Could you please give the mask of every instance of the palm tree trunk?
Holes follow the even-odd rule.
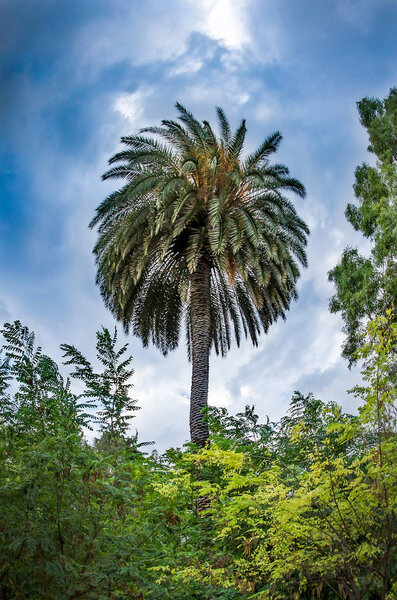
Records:
[[[202,409],[207,407],[208,399],[209,371],[210,337],[211,316],[210,312],[211,272],[210,266],[205,260],[201,260],[192,276],[190,301],[192,336],[192,374],[190,408],[190,427],[191,441],[201,447],[204,446],[209,436],[208,426],[203,419]]]

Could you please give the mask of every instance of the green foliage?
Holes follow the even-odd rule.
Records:
[[[335,404],[326,406],[313,398],[295,394],[290,413],[281,423],[261,468],[250,453],[221,448],[217,443],[197,453],[183,456],[185,466],[177,474],[179,485],[163,485],[162,494],[173,498],[180,488],[189,486],[198,498],[204,494],[210,501],[207,519],[212,531],[205,556],[199,554],[191,562],[183,555],[180,568],[169,571],[168,576],[184,581],[192,579],[214,586],[238,591],[241,598],[282,599],[286,598],[307,599],[311,598],[334,599],[394,598],[397,587],[397,488],[396,387],[390,383],[390,361],[397,343],[397,327],[390,314],[369,324],[366,333],[366,343],[359,353],[364,362],[363,378],[366,385],[353,389],[363,402],[358,418],[344,416]],[[192,463],[197,468],[205,463],[206,478],[194,479],[191,468]],[[279,449],[281,456],[293,458],[288,466],[278,456]]]
[[[155,534],[156,520],[146,521],[142,515],[146,505],[142,489],[147,479],[144,458],[135,454],[124,453],[112,454],[100,453],[84,443],[79,435],[63,430],[53,435],[48,434],[42,439],[20,436],[8,451],[1,449],[3,463],[0,480],[0,580],[1,598],[61,599],[78,598],[141,598],[140,589],[145,586],[144,576],[147,558],[146,538]]]
[[[115,350],[117,335],[111,336],[105,329],[98,333],[98,354],[105,367],[105,374],[96,375],[81,354],[67,347],[76,370],[82,367],[87,378],[87,401],[83,403],[71,392],[69,381],[62,378],[54,361],[35,346],[35,335],[18,321],[3,326],[5,360],[1,368],[0,444],[0,598],[44,600],[82,598],[95,600],[105,598],[142,599],[142,591],[151,579],[149,568],[157,554],[154,542],[157,529],[162,529],[165,522],[147,498],[152,488],[151,473],[156,467],[138,451],[137,437],[123,438],[124,424],[122,409],[129,405],[125,400],[130,385],[126,381],[132,371],[128,369],[131,359],[121,359],[127,349]],[[116,417],[111,421],[112,413],[101,411],[100,418],[104,433],[96,447],[88,446],[82,435],[82,427],[88,425],[94,415],[82,412],[87,409],[93,410],[92,398],[106,402],[111,395],[109,390],[117,379],[118,388],[113,390]],[[151,518],[146,520],[147,505]],[[109,441],[109,430],[114,434]]]
[[[358,204],[348,204],[345,215],[356,231],[360,231],[371,243],[371,254],[367,257],[361,255],[356,248],[346,248],[338,265],[329,272],[329,279],[336,284],[336,292],[330,301],[330,312],[341,312],[345,325],[344,331],[347,335],[343,353],[349,360],[351,365],[355,361],[356,351],[361,344],[366,322],[378,315],[384,315],[386,310],[394,307],[397,296],[397,124],[397,89],[393,88],[385,100],[366,98],[357,103],[362,125],[367,129],[370,140],[369,151],[375,153],[377,160],[376,167],[364,163],[356,169],[354,191]]]
[[[357,103],[361,123],[367,130],[369,135],[370,143],[368,150],[373,153],[383,161],[397,161],[397,88],[392,88],[389,93],[388,97],[383,100],[375,98],[365,98]]]
[[[124,437],[129,427],[129,422],[135,416],[128,413],[137,410],[136,400],[129,398],[129,391],[132,387],[131,378],[134,372],[130,365],[132,361],[132,356],[124,358],[129,344],[124,345],[117,351],[117,331],[116,327],[112,336],[106,327],[96,333],[97,339],[96,348],[98,361],[103,365],[103,371],[99,373],[95,372],[91,363],[74,346],[66,344],[61,345],[67,365],[73,365],[75,370],[70,376],[81,381],[85,384],[85,390],[80,396],[92,400],[96,407],[98,402],[101,408],[97,413],[96,420],[99,424],[100,430],[107,439]]]
[[[43,353],[40,347],[35,348],[35,334],[16,320],[13,324],[5,323],[1,332],[6,342],[3,347],[5,358],[0,371],[0,384],[2,391],[11,383],[17,389],[11,398],[8,394],[6,402],[8,409],[2,415],[5,425],[14,425],[18,428],[34,432],[56,430],[60,422],[75,429],[88,424],[89,417],[85,410],[91,406],[85,403],[79,403],[76,396],[70,390],[70,384],[69,380],[64,381],[55,362],[49,357]]]
[[[211,440],[224,449],[232,448],[239,451],[250,452],[259,452],[262,448],[267,447],[275,425],[268,421],[265,425],[258,422],[259,417],[255,412],[255,407],[247,405],[243,413],[238,413],[234,416],[230,416],[225,408],[219,407],[209,407],[206,411],[206,417],[209,427]]]
[[[240,600],[293,598],[297,600],[394,600],[397,590],[397,438],[396,385],[391,375],[397,341],[397,326],[391,311],[368,324],[358,357],[363,363],[363,384],[351,391],[362,402],[358,416],[345,415],[336,403],[325,404],[313,396],[295,392],[287,415],[278,423],[261,424],[252,406],[232,417],[220,407],[207,410],[212,445],[199,450],[193,445],[149,457],[140,452],[136,436],[129,437],[107,419],[102,436],[93,446],[86,443],[81,432],[87,418],[52,360],[35,347],[34,335],[18,322],[3,327],[5,360],[1,362],[0,451],[0,598],[49,600],[145,600]],[[86,387],[82,398],[98,402],[109,397],[118,373],[121,399],[129,394],[130,359],[125,358],[126,347],[116,350],[117,337],[104,330],[98,333],[97,353],[104,368],[99,374],[73,346],[62,346],[67,358]]]

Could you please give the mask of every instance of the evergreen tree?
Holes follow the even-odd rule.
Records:
[[[70,381],[62,377],[55,361],[43,353],[41,347],[35,347],[35,334],[17,320],[12,323],[5,323],[1,331],[6,343],[3,348],[6,359],[3,363],[0,373],[0,388],[4,390],[3,411],[3,419],[10,424],[15,423],[18,428],[44,433],[47,428],[57,428],[60,422],[69,423],[72,428],[78,428],[89,423],[89,416],[85,411],[92,407],[89,402],[79,403],[77,397],[70,391]],[[4,393],[11,381],[17,390],[11,395]]]
[[[343,354],[351,364],[355,362],[355,353],[362,343],[366,321],[380,315],[385,315],[387,309],[394,307],[397,299],[397,109],[397,88],[393,88],[386,99],[366,98],[357,103],[361,123],[367,130],[370,142],[368,150],[376,156],[377,160],[375,167],[364,163],[356,168],[354,190],[358,202],[347,206],[345,215],[356,231],[360,231],[371,243],[371,256],[363,256],[356,248],[346,247],[339,262],[329,273],[329,279],[335,283],[336,292],[330,301],[330,312],[341,312],[344,323],[345,340]]]
[[[299,276],[298,263],[306,265],[305,247],[308,229],[284,194],[288,191],[304,197],[304,186],[290,175],[287,166],[268,162],[283,137],[279,132],[272,133],[249,157],[242,158],[246,129],[244,119],[234,134],[222,109],[217,109],[221,135],[217,136],[207,121],[200,122],[181,105],[177,104],[180,122],[165,119],[160,127],[151,127],[121,139],[127,148],[110,159],[111,168],[103,178],[125,178],[126,185],[102,201],[90,226],[98,226],[98,239],[94,250],[98,264],[97,278],[105,303],[127,331],[131,330],[147,345],[151,340],[165,354],[178,346],[182,320],[186,323],[188,354],[192,361],[190,428],[192,441],[202,447],[208,438],[208,428],[202,412],[207,405],[210,349],[225,355],[230,346],[233,332],[238,345],[243,332],[256,346],[261,328],[265,331],[280,316],[284,318],[292,300],[296,298],[296,282]]]
[[[82,397],[91,399],[95,404],[99,403],[100,407],[95,419],[98,423],[103,436],[111,440],[125,436],[128,430],[130,421],[134,416],[130,413],[137,410],[136,401],[129,397],[129,392],[132,387],[131,378],[135,371],[130,367],[132,360],[132,356],[124,357],[129,344],[125,344],[117,350],[117,331],[116,327],[112,336],[106,327],[96,333],[97,340],[96,347],[98,360],[104,368],[101,372],[96,372],[90,362],[72,345],[62,344],[61,348],[64,352],[65,364],[72,365],[75,369],[71,377],[80,380],[86,385]]]

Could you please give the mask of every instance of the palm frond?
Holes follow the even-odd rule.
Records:
[[[258,148],[257,150],[248,156],[244,163],[244,170],[252,169],[264,161],[267,161],[269,157],[272,153],[276,152],[279,145],[282,140],[282,136],[280,132],[276,131],[268,136],[264,141]]]
[[[216,110],[221,131],[221,137],[226,147],[229,144],[231,136],[231,130],[229,122],[222,108],[217,105]]]
[[[239,127],[236,131],[230,142],[229,147],[229,151],[234,157],[239,158],[241,152],[244,144],[246,133],[246,122],[244,118]]]

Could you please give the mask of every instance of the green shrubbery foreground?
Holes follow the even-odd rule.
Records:
[[[104,368],[99,374],[73,346],[62,346],[68,363],[76,367],[73,376],[84,380],[85,392],[77,398],[53,361],[35,347],[34,335],[18,322],[3,327],[5,340],[0,381],[1,404],[0,537],[0,597],[18,599],[193,599],[304,598],[395,599],[397,595],[397,488],[396,391],[394,373],[397,329],[390,312],[368,324],[365,342],[357,354],[363,363],[363,386],[352,390],[362,403],[358,416],[345,415],[336,403],[324,404],[312,396],[294,395],[289,412],[278,424],[260,424],[252,408],[232,418],[223,408],[208,411],[211,445],[205,448],[171,449],[161,456],[142,452],[136,438],[126,437],[126,425],[133,403],[128,399],[130,360],[125,358],[126,347],[117,350],[117,339],[106,330],[98,333],[97,351]],[[81,429],[99,420],[99,437],[93,446],[86,443]],[[101,411],[94,414],[94,405],[100,402]]]

